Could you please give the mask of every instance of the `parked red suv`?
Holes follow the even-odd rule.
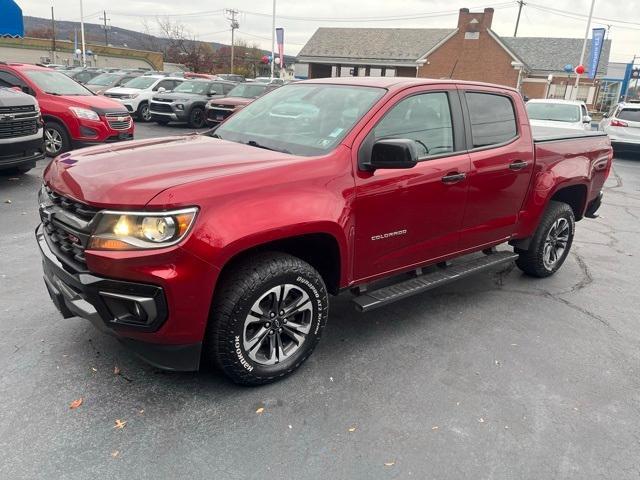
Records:
[[[133,139],[134,125],[130,115],[119,102],[97,95],[62,73],[48,68],[29,64],[0,62],[0,86],[21,88],[25,92],[37,98],[45,125],[45,147],[47,156],[55,156],[71,149],[89,145]]]

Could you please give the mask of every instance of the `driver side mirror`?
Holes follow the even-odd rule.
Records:
[[[415,142],[410,139],[383,139],[375,142],[372,149],[371,159],[367,166],[369,170],[373,170],[382,168],[391,169],[406,169],[414,167],[417,163],[418,159],[418,154]]]
[[[590,124],[592,121],[592,117],[588,115],[584,115],[582,121],[586,124]]]
[[[163,87],[159,87],[158,90],[159,93],[165,92],[167,90]]]
[[[212,96],[217,95],[217,92],[215,90],[211,90],[210,92],[209,90],[208,96]]]

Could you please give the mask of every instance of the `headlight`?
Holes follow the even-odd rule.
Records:
[[[83,108],[77,107],[69,107],[73,114],[78,118],[98,121],[100,120],[99,116],[95,111]]]
[[[130,94],[123,97],[124,98],[129,99],[133,99],[137,97],[138,97],[139,94]]]
[[[132,250],[158,248],[174,245],[184,238],[190,229],[197,213],[198,208],[189,208],[166,212],[126,212],[106,211],[100,212],[98,222],[90,239],[88,248],[99,250]]]
[[[176,109],[180,110],[184,110],[184,105],[182,104],[177,104],[175,105]]]

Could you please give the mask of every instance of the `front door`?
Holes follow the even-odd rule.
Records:
[[[466,179],[471,164],[464,148],[461,102],[455,87],[428,87],[417,87],[402,93],[371,121],[372,129],[361,144],[358,155],[369,155],[374,142],[381,139],[401,138],[414,140],[421,155],[418,165],[409,169],[379,169],[371,172],[358,169],[356,173],[356,198],[354,204],[356,244],[355,249],[354,280],[360,281],[420,264],[457,251],[468,187]]]

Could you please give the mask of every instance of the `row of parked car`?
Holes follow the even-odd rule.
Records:
[[[257,81],[236,83],[217,76],[202,74],[186,74],[175,76],[161,72],[148,72],[131,70],[95,71],[91,69],[59,69],[38,65],[0,62],[0,169],[10,168],[24,173],[34,166],[36,161],[45,156],[56,156],[69,150],[85,146],[133,139],[135,127],[133,118],[165,124],[172,122],[183,122],[194,128],[215,125],[256,98],[279,86],[280,82]],[[91,78],[83,77],[84,85],[77,81],[77,73],[91,72]]]

